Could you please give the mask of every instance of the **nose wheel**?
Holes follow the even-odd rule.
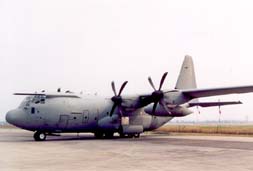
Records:
[[[42,141],[46,140],[46,133],[45,132],[37,131],[33,134],[35,135],[33,136],[35,141]]]

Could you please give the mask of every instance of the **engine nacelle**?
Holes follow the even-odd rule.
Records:
[[[165,110],[163,106],[159,105],[158,105],[154,114],[152,114],[153,106],[153,104],[148,105],[144,110],[147,113],[151,115],[157,116],[170,117],[168,116],[173,117],[182,117],[190,114],[194,112],[189,109],[183,106],[178,106],[171,108],[169,108],[169,113]]]

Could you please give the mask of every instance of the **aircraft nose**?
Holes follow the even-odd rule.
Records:
[[[17,109],[13,110],[12,110],[8,112],[7,111],[6,117],[6,121],[11,124],[19,127],[21,126],[21,128],[23,124],[22,124],[24,121],[24,117],[23,113],[25,113],[21,110]]]
[[[13,124],[13,121],[15,121],[15,110],[10,110],[12,111],[7,112],[6,117],[6,121],[11,124]]]

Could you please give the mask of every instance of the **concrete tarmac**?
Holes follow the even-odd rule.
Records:
[[[43,142],[35,142],[32,137],[34,133],[18,129],[0,129],[0,171],[18,171],[22,170],[26,171],[45,170],[70,170],[77,171],[81,170],[90,171],[110,171],[114,170],[127,171],[137,171],[141,170],[148,171],[161,171],[165,170],[172,171],[181,171],[185,170],[190,171],[202,170],[209,171],[253,171],[253,138],[247,137],[206,136],[167,135],[163,134],[154,134],[150,133],[142,135],[139,139],[122,139],[118,138],[98,140],[94,138],[92,134],[80,134],[78,138],[76,134],[63,134],[59,137],[48,137],[48,140]]]

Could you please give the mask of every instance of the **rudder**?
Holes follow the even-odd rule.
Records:
[[[181,68],[180,74],[179,74],[175,89],[188,89],[197,88],[196,80],[195,75],[194,66],[193,61],[191,56],[187,55],[186,55],[184,59],[184,61]]]

